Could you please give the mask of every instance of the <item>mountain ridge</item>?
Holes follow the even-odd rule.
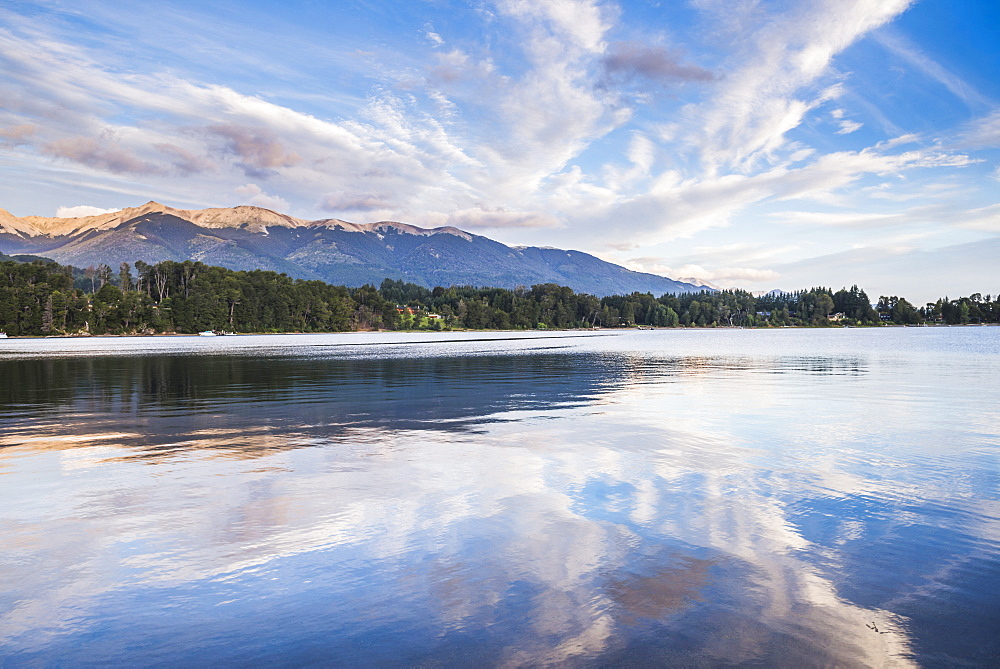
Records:
[[[355,223],[333,218],[308,221],[254,205],[196,210],[177,209],[152,201],[111,213],[71,218],[29,216],[19,218],[0,208],[0,252],[11,254],[36,254],[81,267],[103,263],[115,267],[121,263],[196,260],[237,270],[263,269],[286,273],[293,277],[346,285],[377,284],[384,278],[404,280],[429,287],[455,285],[511,287],[553,282],[596,295],[637,292],[672,293],[714,289],[710,287],[631,270],[579,251],[529,246],[514,247],[452,227],[425,228],[395,221]]]

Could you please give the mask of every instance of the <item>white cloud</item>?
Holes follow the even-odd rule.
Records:
[[[710,228],[728,225],[737,214],[756,204],[797,200],[834,201],[837,193],[869,175],[897,175],[920,168],[950,168],[966,166],[974,162],[969,156],[934,150],[917,150],[900,153],[889,153],[870,148],[859,151],[846,151],[823,155],[803,166],[781,165],[749,176],[736,174],[685,180],[676,172],[663,172],[642,194],[629,197],[597,192],[587,200],[577,181],[567,180],[562,187],[571,189],[571,198],[583,203],[565,213],[575,224],[588,224],[599,228],[607,240],[617,245],[623,236],[635,243],[651,243],[687,237]]]
[[[428,75],[432,84],[437,85],[447,85],[465,81],[480,82],[490,82],[494,76],[494,65],[490,60],[473,58],[469,53],[456,48],[446,52],[435,53],[434,65],[429,69]],[[502,85],[498,79],[495,84]]]
[[[603,37],[610,26],[598,4],[590,0],[547,0],[543,1],[511,0],[499,4],[501,16],[510,20],[530,66],[522,77],[498,80],[493,90],[476,89],[481,98],[474,101],[473,108],[491,112],[499,123],[493,131],[497,137],[476,146],[476,152],[491,169],[472,183],[482,189],[488,188],[510,198],[537,191],[547,177],[560,171],[596,139],[605,135],[623,121],[595,89],[591,69],[594,60],[604,49]]]
[[[731,263],[736,261],[742,264],[767,265],[774,264],[799,253],[803,250],[803,244],[775,244],[756,241],[752,242],[734,242],[726,244],[717,244],[709,246],[695,246],[693,252],[699,258],[712,264]]]
[[[501,12],[538,25],[539,29],[551,33],[558,38],[568,39],[571,44],[592,52],[602,52],[604,36],[611,25],[606,16],[609,11],[595,0],[502,0],[497,4]]]
[[[686,281],[701,285],[708,284],[717,287],[737,286],[741,283],[748,282],[775,281],[780,278],[780,274],[772,269],[767,269],[744,267],[720,267],[708,269],[699,264],[671,265],[668,259],[653,257],[636,257],[627,262],[629,266],[638,270],[658,274],[679,280]]]
[[[961,227],[973,230],[977,230],[1000,234],[1000,203],[968,210],[960,215],[957,224]]]
[[[392,209],[391,197],[383,193],[368,191],[354,191],[350,192],[342,191],[326,193],[320,202],[319,207],[325,211],[334,212],[360,212],[387,211]]]
[[[435,46],[442,46],[444,42],[443,38],[437,33],[432,30],[426,30],[424,34],[427,39]]]
[[[76,205],[74,206],[62,206],[58,207],[55,216],[58,218],[72,218],[94,216],[119,211],[119,209],[108,209],[87,205]]]
[[[939,230],[944,226],[991,232],[1000,232],[1000,203],[979,207],[967,207],[957,208],[950,203],[935,202],[931,204],[923,204],[886,213],[863,211],[818,212],[814,211],[786,211],[773,214],[771,219],[790,225],[862,228],[868,231],[881,228],[925,226],[933,230]],[[916,233],[916,238],[928,237],[928,233]]]
[[[994,109],[992,112],[969,123],[960,134],[958,142],[959,146],[974,148],[993,148],[1000,147],[1000,109]]]
[[[869,228],[897,224],[903,220],[902,215],[865,212],[839,212],[786,211],[774,214],[772,218],[783,223],[812,226],[817,225],[859,227]]]
[[[840,122],[840,126],[836,133],[841,135],[850,134],[860,129],[863,125],[862,123],[845,119]]]
[[[283,213],[287,213],[290,208],[289,203],[280,197],[267,194],[257,184],[249,183],[234,189],[235,194],[249,197],[246,203],[256,206],[274,210]]]
[[[454,227],[475,229],[484,228],[541,228],[562,227],[561,221],[551,216],[534,212],[510,210],[501,207],[493,208],[474,207],[455,212],[448,216],[446,224]]]
[[[863,123],[851,120],[846,118],[846,111],[840,107],[831,111],[830,115],[838,126],[837,134],[850,134],[863,127]]]
[[[911,143],[917,142],[920,138],[918,134],[909,133],[878,143],[875,148],[884,150]]]

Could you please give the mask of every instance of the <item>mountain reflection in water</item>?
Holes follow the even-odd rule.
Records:
[[[158,355],[0,357],[0,579],[0,655],[9,664],[339,664],[366,666],[684,665],[867,666],[948,663],[988,664],[998,656],[998,499],[996,413],[995,342],[957,359],[948,344],[936,357],[919,348],[910,356],[905,332],[858,333],[855,344],[826,344],[826,333],[790,333],[776,345],[736,332],[705,333],[718,355],[665,331],[614,338],[393,348],[289,347],[278,352],[222,348],[194,351],[190,342]]]

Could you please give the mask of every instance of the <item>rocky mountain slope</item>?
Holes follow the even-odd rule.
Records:
[[[122,262],[176,260],[190,259],[239,270],[263,269],[283,272],[297,278],[320,279],[338,285],[378,284],[385,278],[399,279],[427,286],[467,285],[509,287],[551,282],[569,286],[577,291],[600,295],[648,292],[656,294],[697,291],[706,287],[627,269],[582,252],[536,247],[513,247],[451,227],[429,229],[393,222],[358,224],[335,219],[307,221],[253,206],[182,211],[150,201],[143,206],[100,215],[74,218],[15,217],[0,208],[0,252],[8,254],[35,254],[80,267],[103,263],[115,268]]]

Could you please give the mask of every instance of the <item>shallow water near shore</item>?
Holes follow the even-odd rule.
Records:
[[[384,334],[17,340],[0,341],[0,663],[4,666],[96,665],[599,666],[986,666],[1000,664],[1000,328],[969,328]]]

